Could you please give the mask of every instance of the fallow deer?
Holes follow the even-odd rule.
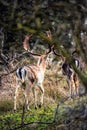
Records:
[[[70,97],[73,97],[75,95],[79,95],[79,79],[77,74],[74,70],[72,66],[63,55],[59,54],[57,54],[54,48],[54,46],[52,46],[51,49],[54,53],[56,55],[60,57],[61,57],[62,61],[62,68],[61,66],[63,74],[66,75],[67,79],[67,82],[70,89]],[[81,65],[79,59],[75,56],[74,55],[76,52],[77,54],[77,51],[73,51],[72,54],[71,59],[72,57],[72,62],[74,63],[75,67],[79,68],[80,69],[81,69]],[[47,35],[51,41],[52,39],[52,35],[50,30],[48,32],[47,30]]]
[[[16,74],[16,87],[14,99],[14,110],[18,109],[17,108],[16,105],[17,107],[17,103],[18,89],[20,88],[24,88],[24,92],[25,100],[26,108],[29,109],[29,100],[28,98],[30,90],[31,88],[33,91],[35,105],[35,108],[37,108],[37,99],[36,86],[38,86],[41,91],[41,98],[39,107],[41,107],[43,105],[44,91],[43,83],[44,79],[45,71],[48,64],[49,62],[50,64],[50,61],[49,56],[51,51],[51,47],[50,47],[48,52],[46,54],[42,55],[41,55],[34,53],[31,51],[30,50],[28,46],[28,42],[31,36],[32,35],[27,35],[24,40],[23,44],[25,51],[26,49],[28,53],[35,58],[38,58],[38,61],[36,65],[33,64],[24,66],[17,69]]]
[[[60,54],[57,54],[54,49],[53,47],[53,50],[54,54],[60,57],[61,57],[62,61],[62,68],[61,66],[62,70],[63,76],[64,74],[67,78],[67,82],[70,89],[70,98],[72,98],[74,96],[79,96],[79,79],[77,74],[74,70],[72,66],[65,57]],[[76,68],[81,69],[81,67],[80,62],[78,58],[74,56],[74,52],[75,54],[76,52],[75,50],[72,54],[71,59],[72,57],[72,61]]]

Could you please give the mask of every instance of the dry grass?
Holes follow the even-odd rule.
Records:
[[[44,105],[50,104],[54,104],[54,103],[58,102],[58,100],[62,97],[66,97],[69,92],[69,89],[67,85],[66,80],[61,73],[61,67],[60,69],[58,64],[54,65],[51,69],[47,69],[44,82],[43,85],[44,85],[45,93],[44,101]],[[13,104],[13,100],[16,84],[15,77],[15,73],[11,74],[7,76],[4,76],[2,79],[2,86],[0,88],[0,100],[3,101],[4,105],[2,106],[5,106],[5,99],[7,103],[7,99],[9,103],[9,101],[10,101],[12,105],[11,104],[11,109]],[[24,100],[23,91],[20,91],[19,93],[18,102],[19,106],[23,105]],[[29,95],[30,106],[31,105],[33,105],[34,101],[32,91],[31,91]],[[38,88],[37,89],[39,99],[40,97],[40,92]]]
[[[0,113],[3,112],[12,111],[13,109],[13,100],[12,99],[8,99],[4,98],[5,99],[0,100]]]

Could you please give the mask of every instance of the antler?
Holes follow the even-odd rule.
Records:
[[[46,31],[47,36],[51,41],[52,39],[52,34],[50,30],[48,30],[49,31]],[[52,48],[53,47],[49,44],[48,43],[49,51],[46,53],[49,54],[51,52]]]
[[[52,34],[50,30],[48,31],[46,31],[46,33],[49,39],[52,40]]]
[[[23,48],[27,51],[28,51],[29,54],[39,56],[41,55],[34,53],[31,51],[30,50],[29,44],[28,43],[32,35],[33,34],[27,34],[25,37],[24,41],[23,42]]]
[[[75,49],[72,53],[72,57],[74,54],[78,54],[78,50]]]
[[[23,46],[25,50],[29,50],[30,48],[28,43],[29,39],[33,36],[29,34],[28,33],[25,37],[23,44]]]
[[[63,60],[65,59],[63,55],[61,54],[57,54],[54,48],[54,45],[52,49],[53,51],[53,53],[57,56],[61,57],[62,61]]]
[[[26,51],[28,51],[29,54],[36,56],[41,56],[41,54],[34,53],[31,51],[28,43],[32,35],[33,34],[30,35],[29,33],[27,36],[26,34],[24,41],[23,42],[23,46]],[[49,50],[50,51],[46,52],[46,55],[50,53],[51,51],[51,46],[49,44]]]
[[[57,54],[54,48],[54,45],[50,46],[50,43],[49,46],[55,55],[56,55],[62,58],[63,60],[64,58],[61,54]],[[46,33],[49,39],[52,40],[52,34],[50,30],[48,31],[46,31]]]

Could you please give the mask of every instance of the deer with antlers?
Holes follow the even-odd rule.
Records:
[[[33,91],[35,105],[35,108],[37,108],[37,99],[36,86],[38,86],[41,91],[41,98],[39,107],[41,107],[43,105],[44,91],[43,83],[44,79],[45,71],[47,66],[50,62],[49,56],[51,52],[51,48],[49,46],[49,50],[46,54],[42,55],[34,53],[32,51],[31,52],[29,47],[28,44],[29,40],[31,36],[32,35],[26,35],[26,36],[23,43],[24,49],[27,50],[28,53],[35,58],[38,58],[38,61],[36,65],[34,65],[34,64],[21,67],[17,69],[16,74],[16,87],[14,99],[14,110],[18,109],[17,108],[16,105],[17,107],[17,103],[18,89],[21,88],[19,87],[24,88],[24,92],[25,100],[26,108],[29,109],[29,101],[28,96],[31,88]]]
[[[63,74],[66,75],[67,79],[67,82],[70,89],[70,97],[72,97],[76,95],[79,95],[79,79],[77,74],[74,70],[72,66],[64,56],[60,54],[57,54],[55,50],[54,45],[51,47],[51,49],[55,55],[60,57],[62,60],[62,66],[61,66]],[[80,63],[79,58],[78,58],[74,55],[78,52],[76,50],[72,52],[72,56],[71,56],[73,64],[75,65],[75,67],[81,70],[82,68],[81,64]],[[46,32],[48,33],[47,34],[48,38],[50,38],[51,41],[52,39],[52,35],[50,30]]]
[[[72,66],[73,63],[74,64],[76,68],[81,70],[81,68],[82,70],[81,65],[79,60],[74,54],[78,52],[74,51],[72,53],[71,59],[72,57],[72,64],[68,63],[70,62],[65,58],[67,57],[62,56],[64,55],[58,54],[56,53],[54,47],[53,50],[54,54],[60,57],[61,57],[62,61],[62,67],[61,65],[63,76],[64,74],[67,78],[67,82],[70,89],[70,98],[72,98],[74,96],[79,96],[79,79],[77,74],[74,70]]]

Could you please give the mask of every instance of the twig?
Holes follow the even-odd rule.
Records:
[[[1,3],[5,6],[9,6],[9,3],[4,0],[0,0]]]
[[[87,12],[87,8],[83,5],[79,4],[79,5],[84,12]]]
[[[17,130],[21,128],[23,128],[31,124],[53,124],[53,120],[52,122],[44,122],[36,121],[38,122],[33,122],[25,123],[22,125],[20,125],[16,127],[9,129],[10,130]]]
[[[23,110],[21,120],[21,126],[22,124],[21,130],[22,130],[23,126],[24,126],[24,122],[25,110],[25,103],[23,106]]]
[[[71,97],[67,97],[58,102],[55,112],[54,116],[54,120],[53,120],[55,123],[58,117],[59,110],[59,106],[69,99]]]
[[[18,67],[15,67],[13,70],[9,71],[7,71],[9,72],[1,75],[0,76],[1,77],[6,76],[13,73],[17,70]],[[24,52],[17,57],[10,61],[8,62],[13,62],[13,61],[18,59],[24,55],[29,53],[26,52]],[[8,66],[10,63],[5,66],[9,67]],[[16,64],[16,66],[17,66],[17,65]],[[8,67],[8,69],[9,69],[9,68]]]
[[[17,70],[17,66],[16,68],[11,71],[10,71],[7,73],[0,75],[0,77],[6,76],[13,73]]]

